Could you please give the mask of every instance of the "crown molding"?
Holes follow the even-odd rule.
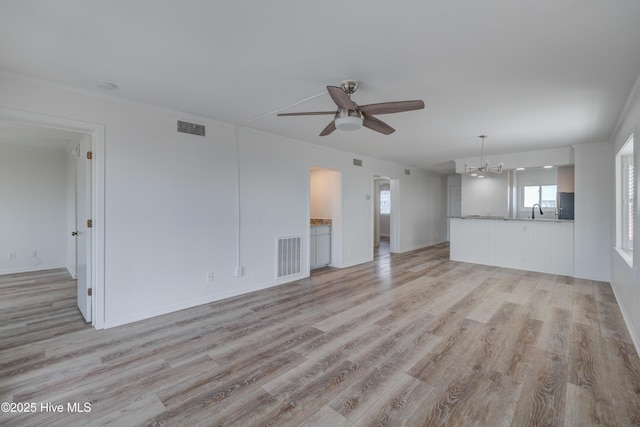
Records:
[[[614,143],[615,138],[628,114],[640,95],[640,74],[638,76],[628,98],[626,103],[619,116],[615,126],[611,135],[610,134],[609,142]]]

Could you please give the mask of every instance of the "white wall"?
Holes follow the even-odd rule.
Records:
[[[640,280],[638,276],[638,272],[640,261],[640,250],[634,250],[633,268],[629,267],[615,250],[611,250],[611,283],[633,339],[638,352],[640,352]],[[640,171],[640,78],[636,84],[625,109],[620,119],[620,125],[612,138],[613,146],[608,154],[610,174],[610,183],[608,189],[610,194],[614,194],[613,174],[615,155],[626,142],[631,134],[634,134],[634,169]],[[615,198],[611,197],[609,204],[609,229],[612,237],[615,231],[615,209],[614,202]],[[635,233],[634,240],[638,243],[640,232],[640,211],[636,202],[635,219]],[[611,248],[615,242],[612,238],[609,247]]]
[[[446,241],[447,205],[447,191],[446,176],[438,176],[425,171],[412,169],[410,175],[396,175],[401,178],[391,180],[392,214],[392,228],[391,232],[392,252],[403,252],[420,248]],[[394,218],[397,214],[399,229],[393,229]],[[393,244],[397,237],[398,245],[394,249]],[[393,177],[394,175],[384,175]]]
[[[336,198],[336,180],[339,185],[339,172],[333,170],[317,168],[312,168],[310,172],[310,218],[332,219],[334,215],[335,210],[334,206]]]
[[[461,188],[462,182],[462,175],[458,174],[447,176],[447,216],[461,216],[462,196]],[[446,241],[450,241],[450,219],[447,219]]]
[[[67,198],[67,158],[65,150],[9,144],[0,144],[0,220],[0,274],[40,270],[43,269],[65,267],[67,248],[66,238]],[[9,253],[15,253],[15,259],[9,259]],[[38,252],[33,257],[33,251]]]
[[[213,120],[121,101],[108,97],[98,97],[11,77],[0,75],[0,107],[105,125],[105,302],[105,326],[109,327],[275,285],[275,244],[277,236],[301,235],[307,243],[309,228],[309,172],[312,165],[337,170],[341,176],[342,223],[336,232],[340,234],[342,267],[373,260],[373,179],[374,175],[396,177],[402,190],[397,196],[401,215],[397,239],[399,251],[405,251],[441,240],[446,232],[444,178],[416,169],[404,176],[406,166],[350,154],[244,128],[240,130],[238,151],[233,126]],[[188,120],[207,126],[206,138],[176,133],[176,120]],[[243,277],[234,277],[238,252],[244,273]],[[363,167],[352,166],[353,156],[363,159]],[[215,273],[213,282],[206,282],[207,271]],[[240,219],[240,240],[236,231]]]
[[[390,214],[380,214],[380,224],[379,222],[380,230],[380,235],[384,237],[389,237],[390,235]]]
[[[462,197],[461,210],[463,216],[475,215],[486,216],[495,216],[508,217],[508,183],[507,174],[502,174],[481,179],[464,175],[463,174],[461,183],[462,187]]]
[[[612,246],[612,235],[609,225],[612,220],[611,209],[614,199],[611,189],[613,185],[613,162],[602,161],[611,157],[612,144],[606,143],[597,144],[582,144],[574,146],[575,152],[575,197],[574,202],[575,222],[574,277],[610,282],[610,254]]]

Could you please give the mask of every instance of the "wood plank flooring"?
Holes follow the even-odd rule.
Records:
[[[403,254],[379,255],[373,262],[346,269],[321,269],[305,280],[99,332],[85,324],[75,305],[75,283],[63,270],[0,277],[0,401],[33,408],[33,413],[0,413],[1,426],[221,426],[492,426],[617,426],[640,425],[640,361],[627,331],[611,289],[607,283],[448,261],[448,245],[444,244]],[[77,412],[87,402],[90,412]]]

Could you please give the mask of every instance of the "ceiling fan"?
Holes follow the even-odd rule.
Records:
[[[402,112],[422,109],[426,106],[422,100],[401,101],[380,103],[358,106],[355,102],[351,100],[351,95],[357,90],[358,82],[351,80],[346,80],[342,82],[340,87],[334,86],[327,86],[327,90],[332,99],[338,107],[337,111],[325,111],[290,113],[281,113],[277,116],[331,115],[335,116],[333,120],[321,131],[320,136],[324,136],[328,135],[337,129],[344,130],[355,130],[363,126],[386,135],[393,133],[395,129],[375,117],[376,114],[385,114]]]

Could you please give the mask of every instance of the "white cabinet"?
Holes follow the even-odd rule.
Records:
[[[324,267],[330,264],[331,260],[331,225],[322,225],[320,226],[312,226],[310,233],[310,268],[312,269]]]

